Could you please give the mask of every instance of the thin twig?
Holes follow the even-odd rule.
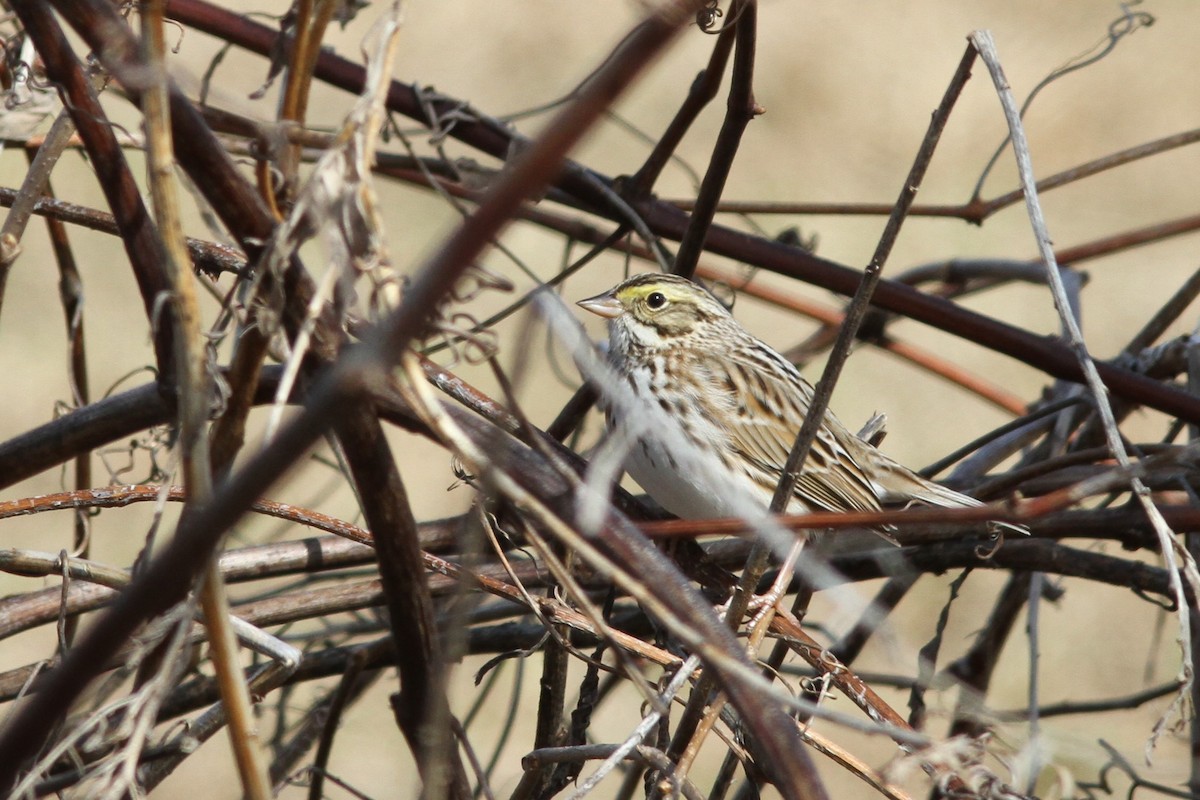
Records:
[[[11,209],[0,229],[0,307],[3,303],[8,276],[14,263],[20,254],[20,240],[39,200],[47,193],[51,172],[69,143],[75,129],[69,113],[64,110],[58,116],[38,149],[32,152],[30,164],[20,188],[7,204]]]
[[[184,238],[176,191],[165,56],[164,0],[149,0],[142,8],[143,54],[150,76],[142,96],[146,128],[150,189],[175,313],[167,317],[175,324],[175,375],[178,385],[178,423],[180,456],[190,503],[205,504],[212,496],[212,474],[206,435],[210,387],[207,352],[201,333],[198,302]],[[253,800],[268,800],[272,796],[266,763],[259,741],[250,697],[239,662],[237,639],[230,623],[230,603],[213,553],[201,583],[200,598],[208,626],[212,658],[227,711],[232,744],[244,793]],[[185,505],[184,514],[191,514],[191,507]]]
[[[735,31],[735,40],[732,73],[725,117],[719,133],[686,230],[681,240],[672,270],[676,274],[689,278],[693,276],[710,226],[745,129],[751,120],[763,111],[755,102],[753,90],[753,76],[757,37],[757,2],[753,0],[735,0],[730,5],[731,24]]]
[[[1128,469],[1131,464],[1113,414],[1106,387],[1088,351],[1077,323],[1070,309],[1034,184],[1033,171],[1028,145],[1017,109],[989,33],[980,30],[969,37],[987,65],[1006,117],[1035,239],[1044,262],[1053,299],[1093,398],[1096,412],[1102,422],[1108,446],[1119,466]],[[1176,701],[1159,722],[1146,747],[1150,749],[1167,723],[1167,719],[1178,708],[1188,694],[1193,679],[1191,627],[1180,567],[1194,594],[1200,594],[1200,575],[1189,553],[1181,547],[1155,505],[1149,491],[1139,477],[1132,477],[1129,482],[1131,491],[1153,525],[1159,539],[1161,554],[1167,565],[1179,620],[1178,639],[1183,655],[1180,676],[1181,689]]]

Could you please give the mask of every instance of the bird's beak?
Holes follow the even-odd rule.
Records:
[[[622,304],[610,291],[594,297],[578,301],[577,305],[599,316],[609,319],[618,318],[624,311]]]

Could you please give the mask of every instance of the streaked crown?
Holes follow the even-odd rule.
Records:
[[[648,273],[632,277],[605,293],[579,302],[580,306],[599,315],[630,326],[645,325],[662,337],[671,338],[688,335],[698,325],[715,321],[729,319],[729,313],[710,293],[694,282],[676,275]]]

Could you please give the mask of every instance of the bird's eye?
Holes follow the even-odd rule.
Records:
[[[646,299],[647,306],[652,310],[657,310],[663,308],[667,303],[667,297],[661,292],[656,291],[649,294]]]

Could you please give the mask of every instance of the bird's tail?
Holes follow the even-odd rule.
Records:
[[[975,498],[953,490],[924,478],[901,465],[889,459],[889,463],[875,471],[876,479],[872,481],[882,501],[903,503],[913,501],[940,507],[980,507],[986,504]],[[988,525],[1006,532],[1024,536],[1031,534],[1027,526],[999,521],[991,521]]]

